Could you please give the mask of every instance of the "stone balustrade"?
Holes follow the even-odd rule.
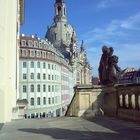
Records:
[[[140,120],[140,84],[126,84],[128,85],[123,84],[122,85],[118,85],[116,86],[117,90],[117,113],[118,117],[122,117],[124,118],[136,120]]]
[[[121,85],[109,86],[77,86],[74,88],[75,94],[68,109],[66,113],[66,116],[79,116],[92,117],[96,115],[106,115],[116,117],[133,120],[138,121],[140,121],[140,84],[119,84]]]

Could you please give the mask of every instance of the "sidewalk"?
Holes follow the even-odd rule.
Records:
[[[140,125],[136,124],[132,122],[126,122],[121,120],[117,120],[113,118],[101,117],[103,118],[96,118],[89,121],[81,118],[77,118],[71,117],[72,118],[67,117],[63,117],[61,118],[57,118],[37,119],[31,119],[14,121],[10,123],[5,124],[0,132],[0,140],[140,140]]]

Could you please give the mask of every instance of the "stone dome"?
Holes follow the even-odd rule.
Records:
[[[53,24],[49,27],[48,26],[48,30],[47,30],[45,38],[47,38],[50,42],[54,44],[55,47],[58,47],[62,45],[63,44],[67,46],[69,46],[71,42],[71,38],[73,34],[74,31],[74,37],[76,41],[76,33],[71,25],[65,22],[57,22]]]

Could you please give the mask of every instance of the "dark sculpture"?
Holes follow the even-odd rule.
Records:
[[[99,70],[98,68],[99,72],[99,77],[101,85],[114,84],[118,82],[121,71],[120,66],[119,68],[117,64],[118,62],[118,57],[114,55],[113,54],[114,51],[112,47],[108,48],[107,46],[103,46],[102,49],[103,54],[102,55],[100,61]]]

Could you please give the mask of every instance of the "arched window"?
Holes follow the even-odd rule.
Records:
[[[31,98],[30,101],[30,105],[33,106],[34,104],[34,98]]]
[[[30,92],[34,92],[34,85],[31,85],[30,88]]]
[[[61,16],[62,14],[62,10],[60,6],[58,8],[58,15]]]
[[[40,105],[40,97],[38,97],[37,100],[37,105]]]

